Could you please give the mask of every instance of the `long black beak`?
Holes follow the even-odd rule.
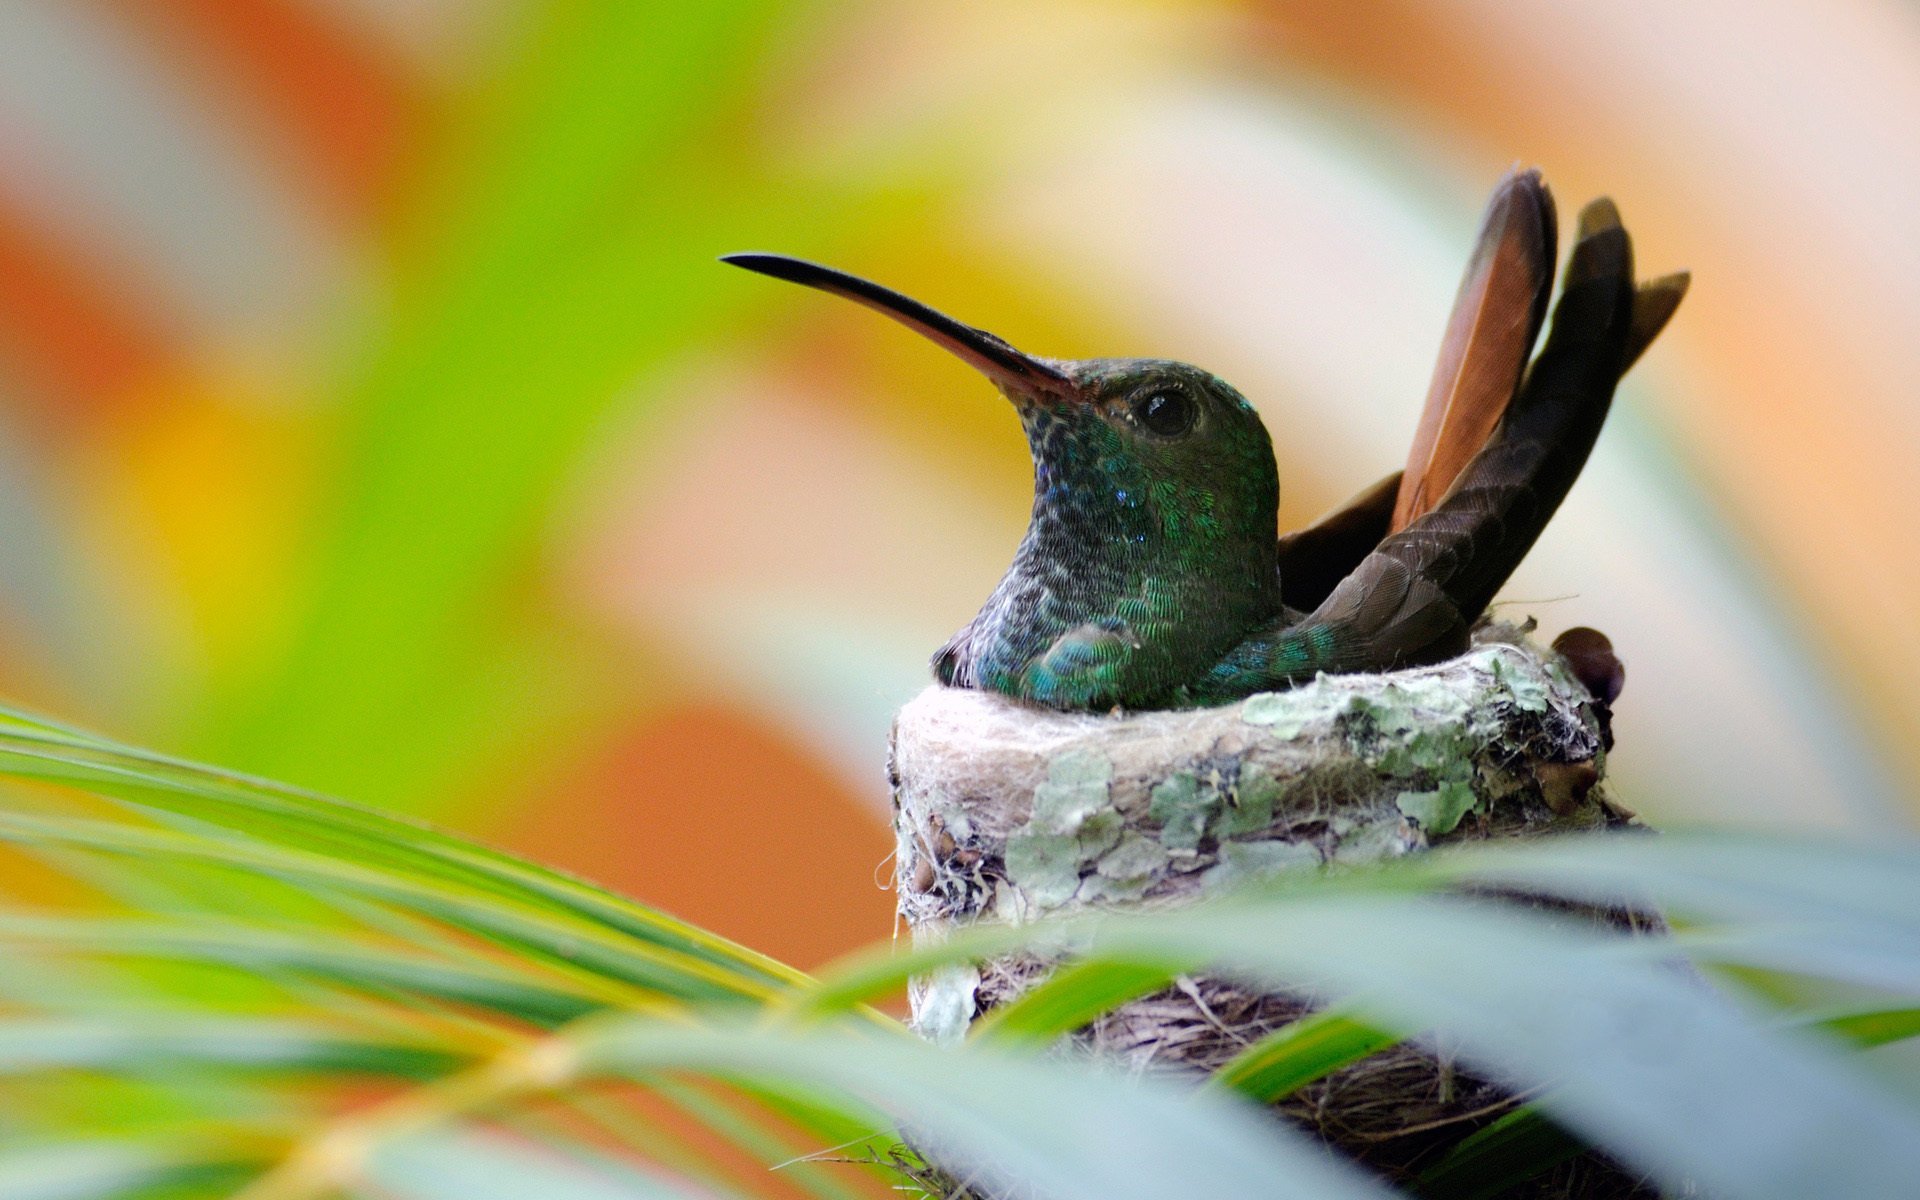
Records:
[[[752,271],[835,294],[888,316],[955,354],[1000,384],[1029,394],[1041,389],[1072,394],[1072,381],[1053,363],[1024,354],[994,334],[966,325],[922,303],[870,281],[808,261],[768,253],[739,253],[723,256],[721,261]]]

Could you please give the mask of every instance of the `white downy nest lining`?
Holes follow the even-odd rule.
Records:
[[[899,909],[917,940],[941,938],[958,925],[1187,903],[1273,872],[1402,856],[1441,843],[1631,825],[1633,816],[1605,794],[1602,715],[1559,658],[1512,625],[1484,625],[1468,654],[1436,666],[1374,675],[1323,676],[1301,687],[1201,710],[1099,715],[1061,713],[977,691],[932,687],[904,707],[895,720],[890,768],[895,813]],[[1411,1046],[1376,1055],[1294,1095],[1282,1109],[1387,1171],[1513,1106],[1513,1096],[1454,1071],[1442,1054]],[[1207,1070],[1314,1006],[1309,996],[1264,993],[1201,977],[1129,1004],[1082,1032],[1075,1045],[1139,1069]],[[973,1019],[1023,992],[1051,969],[1044,959],[1020,956],[923,977],[911,991],[916,1027],[935,1041],[959,1038]],[[1562,1195],[1626,1195],[1615,1176],[1608,1191],[1559,1180]],[[1593,918],[1631,927],[1652,920],[1616,911]]]

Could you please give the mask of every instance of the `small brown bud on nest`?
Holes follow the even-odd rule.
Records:
[[[1596,700],[1610,706],[1617,700],[1624,687],[1625,668],[1605,634],[1584,626],[1569,628],[1553,641],[1552,648],[1566,660],[1574,675]]]

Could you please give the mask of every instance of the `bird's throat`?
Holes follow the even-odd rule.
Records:
[[[1245,629],[1280,612],[1273,497],[1222,495],[1201,482],[1159,472],[1114,430],[1095,419],[1041,410],[1023,412],[1035,465],[1035,492],[1030,522],[1011,567],[975,618],[935,657],[936,670],[947,683],[1000,691],[1059,706],[1140,705],[1192,679],[1232,646]]]

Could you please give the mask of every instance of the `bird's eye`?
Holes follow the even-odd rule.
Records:
[[[1133,407],[1134,415],[1141,425],[1154,434],[1165,437],[1176,437],[1191,429],[1197,415],[1196,406],[1191,399],[1179,391],[1168,390],[1153,392],[1135,401]]]

